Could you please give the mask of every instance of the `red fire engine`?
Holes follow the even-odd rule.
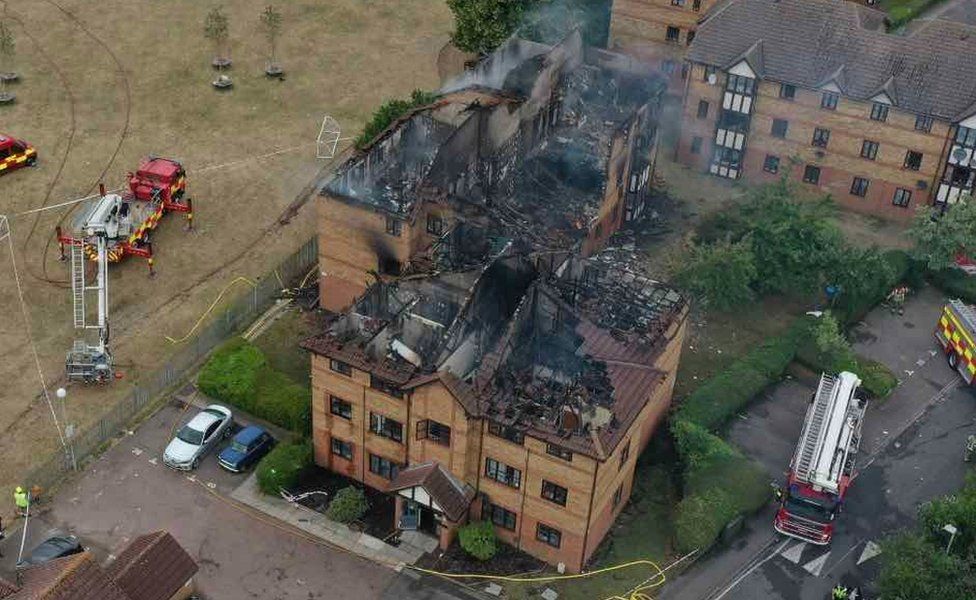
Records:
[[[941,316],[935,331],[935,336],[942,347],[949,365],[959,373],[967,384],[972,385],[976,380],[976,328],[976,310],[959,299],[954,299],[944,306]]]
[[[35,166],[37,159],[37,153],[34,147],[25,141],[0,133],[0,175],[25,166]]]
[[[128,175],[128,190],[121,195],[107,194],[101,187],[101,196],[87,214],[101,213],[115,222],[107,241],[107,257],[109,262],[118,262],[128,255],[135,255],[150,259],[151,268],[152,250],[149,234],[157,225],[166,212],[181,212],[187,214],[188,225],[192,226],[192,200],[186,196],[186,174],[181,164],[173,159],[151,157],[142,162],[138,170]],[[62,259],[65,259],[64,246],[74,244],[81,244],[87,257],[91,260],[99,260],[95,245],[84,241],[86,233],[80,230],[76,235],[66,234],[58,226],[57,233]]]
[[[827,545],[832,536],[836,514],[840,508],[852,479],[867,402],[854,396],[861,381],[853,373],[843,372],[835,376],[823,374],[815,394],[806,414],[801,436],[792,459],[785,492],[774,521],[774,527],[783,534],[819,545]]]

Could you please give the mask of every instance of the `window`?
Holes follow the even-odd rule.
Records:
[[[673,42],[678,42],[680,35],[680,29],[677,27],[668,25],[666,32],[666,41]]]
[[[567,461],[572,461],[573,453],[559,446],[549,443],[546,447],[547,454],[560,458]]]
[[[893,205],[900,207],[907,207],[911,199],[912,193],[909,189],[898,188],[895,192],[893,198]]]
[[[542,486],[542,491],[541,496],[543,498],[565,507],[567,501],[568,489],[543,479]]]
[[[403,439],[403,428],[401,423],[395,420],[380,414],[371,412],[370,415],[370,431],[383,437],[402,443]]]
[[[393,479],[397,476],[400,466],[392,461],[374,454],[370,453],[369,458],[369,468],[370,472],[389,480]]]
[[[693,0],[693,2],[692,7],[695,12],[700,11],[701,7],[701,0]]]
[[[919,131],[930,132],[933,124],[933,118],[923,115],[917,115],[915,123],[915,129]]]
[[[350,365],[346,363],[336,359],[330,359],[330,370],[341,374],[347,376],[352,376],[352,369]]]
[[[769,173],[775,174],[779,172],[778,171],[780,160],[778,156],[770,155],[766,155],[763,166],[763,170]]]
[[[486,458],[485,469],[485,476],[498,482],[517,489],[520,487],[521,477],[521,472],[520,470],[501,463],[491,458]]]
[[[687,33],[686,40],[686,44],[690,45],[694,39],[695,35],[695,31],[690,31]]]
[[[352,404],[333,395],[330,395],[330,410],[331,414],[347,419],[351,419],[352,415]]]
[[[692,139],[690,151],[693,154],[700,154],[703,141],[703,138],[699,136],[696,136]]]
[[[735,93],[750,95],[752,94],[755,80],[751,78],[733,74],[729,74],[726,83],[726,89]]]
[[[623,484],[620,484],[614,493],[612,499],[612,507],[615,508],[619,505],[622,498]]]
[[[783,99],[791,100],[795,99],[796,89],[794,85],[786,84],[781,84],[780,88],[779,97]]]
[[[488,429],[489,433],[493,435],[521,445],[524,441],[524,434],[515,428],[510,426],[504,426],[495,422],[489,422]]]
[[[379,257],[379,261],[378,268],[381,274],[397,276],[400,274],[401,270],[400,262],[394,258],[388,257]]]
[[[545,543],[555,548],[559,548],[561,543],[561,531],[538,522],[537,527],[537,540]]]
[[[771,133],[775,137],[781,138],[785,138],[787,133],[788,127],[788,121],[783,119],[774,119],[772,125]]]
[[[968,147],[976,147],[976,129],[966,128],[968,127],[959,126],[956,135],[956,142],[960,145]]]
[[[716,68],[711,66],[705,66],[703,70],[703,76],[702,81],[708,82],[710,77],[716,74]]]
[[[819,128],[815,128],[812,141],[812,145],[817,147],[826,148],[828,144],[830,135],[830,131],[827,129]]]
[[[879,144],[876,142],[868,140],[863,140],[861,152],[861,157],[871,160],[875,160],[878,152]]]
[[[872,105],[870,116],[871,120],[882,121],[886,121],[888,116],[889,108],[887,104],[874,102]]]
[[[838,105],[839,94],[832,92],[823,92],[821,99],[821,107],[825,109],[832,110],[836,110]]]
[[[417,423],[416,440],[429,439],[443,446],[450,446],[451,428],[448,426],[432,420],[422,420]]]
[[[682,6],[686,3],[685,2],[684,0],[671,0],[671,5],[676,6]]]
[[[482,520],[489,521],[496,525],[512,531],[516,530],[516,514],[500,506],[485,502],[482,512]]]
[[[922,153],[910,150],[906,154],[904,165],[905,168],[910,170],[919,171],[923,157]]]
[[[444,228],[444,220],[438,215],[428,214],[426,227],[427,233],[438,236],[442,235]]]
[[[347,460],[352,460],[353,456],[353,447],[352,443],[333,437],[331,440],[331,453],[336,456],[338,456]]]
[[[707,118],[709,110],[709,102],[705,100],[700,100],[698,104],[697,113],[697,118],[703,119]]]
[[[399,237],[402,232],[402,222],[396,218],[388,216],[386,219],[386,232],[387,234]]]
[[[859,177],[854,177],[852,183],[850,194],[861,197],[865,197],[867,193],[869,185],[869,180]]]
[[[371,375],[370,380],[370,387],[387,395],[399,398],[403,398],[403,391],[395,385],[381,378]]]
[[[630,450],[630,440],[628,440],[622,450],[619,468],[622,469],[625,464],[629,458]]]
[[[806,165],[804,172],[803,179],[802,179],[804,183],[818,184],[820,175],[820,168],[812,165]]]

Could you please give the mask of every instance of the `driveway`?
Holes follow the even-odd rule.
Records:
[[[120,551],[134,536],[160,529],[168,530],[197,561],[201,568],[196,578],[200,592],[209,600],[299,600],[351,598],[363,599],[388,597],[387,588],[399,591],[396,598],[453,598],[446,592],[426,590],[422,583],[406,582],[392,570],[325,546],[286,525],[243,508],[225,498],[246,476],[228,473],[217,466],[216,452],[205,459],[198,470],[189,476],[162,466],[160,455],[175,425],[186,421],[191,415],[174,406],[165,406],[136,430],[92,463],[85,472],[60,490],[29,527],[27,551],[55,529],[77,534],[102,562]],[[4,558],[0,560],[0,569],[8,578],[12,574],[21,534],[12,527],[10,535],[2,544]]]
[[[746,521],[745,530],[725,547],[716,548],[691,569],[668,585],[660,596],[665,600],[823,599],[838,581],[851,585],[863,585],[874,578],[878,564],[875,543],[893,530],[912,525],[919,504],[962,487],[966,466],[962,459],[966,438],[976,427],[976,401],[971,390],[960,385],[961,380],[948,368],[931,335],[945,298],[929,287],[910,299],[902,316],[880,309],[874,311],[852,332],[857,352],[885,363],[902,381],[890,398],[870,405],[866,416],[857,477],[849,495],[845,511],[838,518],[837,531],[830,546],[823,549],[778,535],[772,528],[773,504]],[[730,426],[729,438],[765,468],[772,479],[782,482],[798,437],[809,398],[817,382],[788,380],[774,387]]]

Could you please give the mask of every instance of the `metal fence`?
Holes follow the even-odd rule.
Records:
[[[52,487],[77,465],[100,450],[105,444],[125,431],[134,418],[164,393],[172,390],[217,346],[244,328],[270,307],[281,294],[283,285],[297,284],[317,264],[318,254],[317,237],[313,237],[275,269],[257,281],[256,286],[225,309],[215,314],[188,340],[175,346],[176,352],[156,371],[140,379],[130,394],[110,409],[96,422],[71,436],[69,441],[74,457],[69,457],[60,449],[37,464],[30,472],[26,480],[30,486],[37,485],[45,489]]]

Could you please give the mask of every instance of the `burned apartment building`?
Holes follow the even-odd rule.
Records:
[[[702,20],[688,52],[690,72],[685,92],[682,130],[676,153],[680,161],[719,177],[764,182],[787,175],[805,187],[829,194],[838,204],[855,211],[907,223],[921,206],[945,207],[972,192],[976,175],[976,60],[976,27],[943,19],[920,20],[898,33],[885,32],[883,12],[842,0],[730,0]]]
[[[441,258],[450,257],[465,229],[491,229],[503,237],[522,239],[538,253],[595,252],[626,222],[640,219],[646,209],[657,150],[656,117],[664,83],[633,67],[631,60],[597,49],[585,48],[577,32],[553,47],[513,38],[477,67],[446,87],[433,104],[410,111],[343,164],[320,188],[319,206],[321,306],[339,312],[361,296],[371,283],[424,269],[438,252]],[[467,259],[483,260],[466,249]]]
[[[680,294],[640,272],[640,257],[611,247],[586,258],[569,254],[552,268],[529,255],[500,250],[479,267],[377,282],[322,333],[302,343],[312,356],[313,438],[317,464],[390,494],[395,500],[395,517],[390,529],[418,529],[436,536],[446,548],[459,526],[472,519],[492,521],[501,540],[542,559],[578,572],[591,557],[631,494],[636,460],[669,408],[688,309]]]

